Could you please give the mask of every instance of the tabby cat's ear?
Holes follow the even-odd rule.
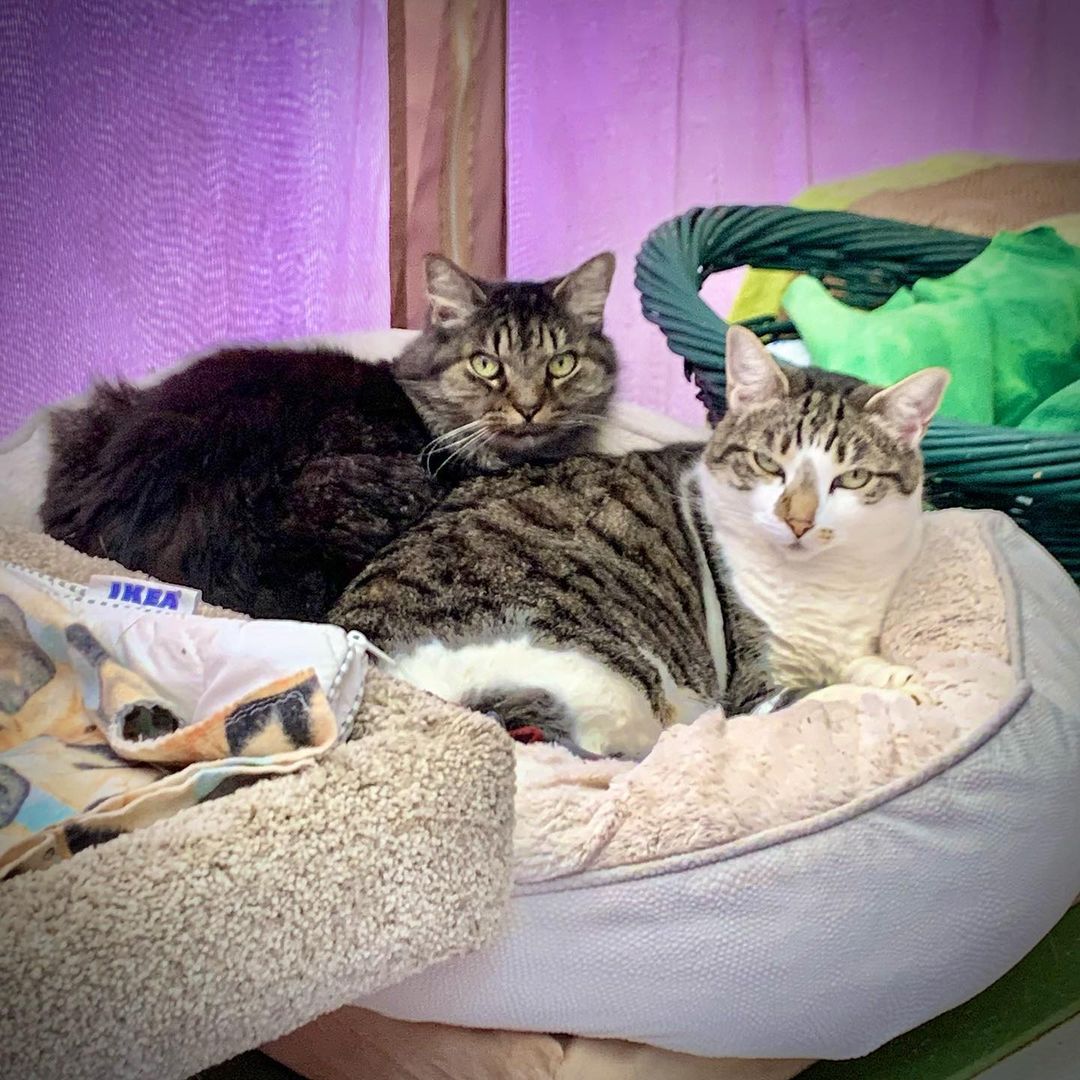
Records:
[[[486,300],[486,294],[478,282],[450,260],[440,255],[430,254],[425,257],[425,268],[431,323],[449,327],[467,320]]]
[[[864,407],[864,411],[878,416],[895,435],[908,445],[915,446],[919,444],[940,404],[952,376],[946,368],[932,367],[917,372],[873,395]]]
[[[763,404],[786,396],[789,388],[787,378],[779,365],[753,332],[744,326],[732,325],[728,331],[726,342],[726,395],[728,411],[737,413],[755,405]]]
[[[548,283],[552,290],[553,297],[560,302],[566,311],[590,327],[598,329],[602,328],[604,307],[609,293],[615,266],[615,256],[610,252],[604,252],[590,259],[560,279]]]

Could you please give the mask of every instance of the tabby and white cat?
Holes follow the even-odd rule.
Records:
[[[779,366],[750,331],[732,328],[727,351],[728,409],[706,447],[676,446],[614,458],[591,455],[466,481],[426,519],[385,550],[346,591],[330,619],[361,631],[394,657],[396,674],[431,692],[497,715],[510,730],[531,726],[595,753],[642,754],[668,723],[689,721],[714,704],[739,713],[759,706],[778,691],[813,688],[839,679],[918,692],[910,671],[890,665],[876,654],[884,607],[920,543],[922,469],[918,446],[949,378],[942,369],[927,369],[884,391],[847,377]]]
[[[151,386],[99,385],[85,405],[52,412],[52,459],[41,516],[46,532],[85,552],[108,557],[167,581],[201,588],[205,600],[258,616],[318,619],[369,558],[439,501],[461,476],[527,461],[553,461],[587,446],[608,405],[615,382],[615,351],[602,329],[602,314],[614,267],[614,257],[603,253],[561,278],[543,282],[486,282],[473,278],[441,256],[427,259],[430,324],[393,365],[359,363],[346,353],[315,349],[231,349],[209,355]]]
[[[695,470],[703,511],[723,557],[737,600],[765,624],[769,672],[778,686],[811,687],[839,681],[882,688],[903,689],[917,699],[925,695],[911,670],[888,663],[879,656],[879,637],[886,608],[901,576],[918,553],[922,536],[922,459],[918,447],[949,383],[948,370],[928,367],[883,390],[851,378],[810,369],[780,367],[749,329],[732,327],[727,341],[727,409]]]

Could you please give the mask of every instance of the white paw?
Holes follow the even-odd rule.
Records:
[[[885,690],[897,691],[912,699],[917,704],[930,704],[934,702],[933,696],[919,681],[917,673],[909,667],[893,664],[880,657],[866,656],[853,661],[844,671],[843,676],[846,681],[862,686]]]

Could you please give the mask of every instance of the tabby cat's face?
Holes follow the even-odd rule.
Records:
[[[921,512],[922,462],[918,446],[948,384],[948,372],[940,368],[927,368],[886,389],[815,370],[781,368],[751,332],[734,326],[729,334],[727,352],[728,411],[717,426],[704,455],[704,494],[721,513],[711,515],[728,529],[773,548],[785,558],[806,560],[826,552],[857,548],[887,551],[916,525]]]
[[[616,366],[614,348],[602,329],[603,310],[614,269],[614,256],[604,253],[564,277],[543,283],[521,282],[486,283],[472,278],[446,259],[431,255],[427,262],[430,321],[423,335],[398,360],[396,368],[399,380],[436,438],[432,451],[466,459],[484,468],[562,457],[586,446],[604,415],[614,388]]]

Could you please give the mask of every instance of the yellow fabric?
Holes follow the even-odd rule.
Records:
[[[806,210],[844,210],[858,199],[884,188],[914,188],[942,182],[981,169],[1012,160],[1006,157],[966,152],[933,156],[920,161],[883,169],[858,176],[808,188],[793,199],[791,205]],[[796,274],[790,271],[752,269],[747,275],[728,316],[730,321],[740,321],[764,315],[774,315],[779,311],[783,292]]]

